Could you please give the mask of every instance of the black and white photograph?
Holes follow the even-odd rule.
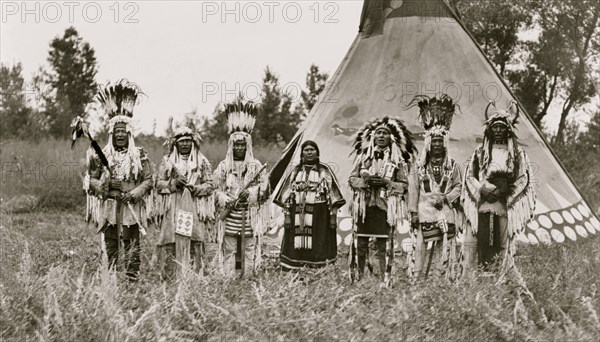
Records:
[[[600,333],[600,0],[185,0],[0,1],[0,341],[599,341]]]

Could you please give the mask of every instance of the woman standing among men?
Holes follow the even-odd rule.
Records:
[[[274,203],[284,209],[285,213],[284,233],[280,257],[282,269],[286,271],[295,270],[305,267],[316,268],[325,266],[336,261],[337,249],[337,210],[346,203],[342,196],[338,182],[332,170],[319,160],[319,148],[315,142],[308,140],[301,145],[301,160],[285,178],[282,186],[274,198]]]

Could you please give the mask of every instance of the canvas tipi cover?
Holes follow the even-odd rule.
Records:
[[[288,146],[283,158],[276,168],[289,171],[292,163],[299,160],[299,144],[306,140],[315,140],[320,147],[321,161],[330,164],[343,188],[344,197],[351,203],[352,194],[347,180],[352,169],[353,157],[349,157],[355,132],[372,118],[386,115],[400,117],[413,133],[420,151],[423,131],[417,120],[418,108],[404,109],[417,93],[432,96],[441,92],[446,93],[456,100],[460,106],[460,112],[455,118],[452,127],[450,153],[463,169],[476,146],[481,142],[484,128],[484,110],[490,100],[495,100],[498,108],[503,109],[516,99],[449,6],[442,0],[365,0],[359,33],[341,64],[294,139]],[[575,240],[600,233],[600,224],[566,172],[521,106],[521,115],[517,133],[520,141],[533,163],[534,180],[538,197],[536,216],[518,240],[530,243]],[[350,244],[352,224],[347,204],[340,214],[338,237],[339,243]],[[398,240],[403,245],[410,246],[407,234]],[[407,221],[401,229],[402,233],[408,233],[409,226]]]

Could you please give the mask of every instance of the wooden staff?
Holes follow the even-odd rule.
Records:
[[[118,252],[118,256],[117,261],[118,265],[118,269],[122,270],[122,259],[124,256],[124,248],[122,236],[123,230],[123,214],[122,199],[122,195],[120,191],[116,195],[116,218],[117,232]]]

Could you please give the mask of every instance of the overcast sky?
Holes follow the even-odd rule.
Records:
[[[330,2],[302,1],[245,2],[241,1],[172,1],[104,2],[30,2],[23,7],[21,1],[2,1],[1,58],[2,63],[22,62],[25,77],[28,81],[39,66],[45,65],[50,41],[72,24],[95,50],[99,68],[97,80],[103,82],[126,78],[137,83],[148,96],[136,109],[135,115],[141,129],[149,132],[156,117],[159,132],[166,127],[168,115],[187,112],[196,107],[199,113],[209,115],[221,99],[232,100],[236,90],[245,90],[250,98],[257,96],[265,67],[269,65],[280,77],[281,84],[293,92],[304,85],[306,73],[313,62],[332,74],[356,36],[363,1]]]
[[[68,1],[42,2],[2,1],[0,40],[0,59],[4,64],[22,63],[27,81],[40,66],[45,66],[50,41],[72,24],[95,50],[99,66],[97,80],[102,83],[125,78],[138,84],[148,96],[136,109],[135,116],[140,131],[150,132],[156,118],[159,135],[166,128],[168,115],[180,115],[196,107],[201,115],[210,115],[219,101],[230,101],[239,90],[244,91],[250,99],[259,96],[259,86],[267,64],[280,76],[281,85],[293,93],[304,86],[306,73],[313,62],[332,75],[356,36],[362,5],[362,0],[336,1],[310,1],[120,1]]]

